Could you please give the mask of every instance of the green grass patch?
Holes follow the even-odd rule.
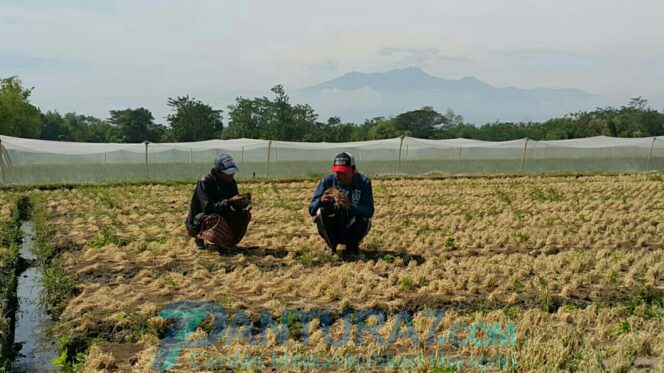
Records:
[[[619,335],[628,333],[631,331],[631,327],[628,321],[629,320],[623,320],[623,321],[613,327],[609,330],[609,334],[613,336],[619,336]]]
[[[456,242],[454,238],[450,236],[448,236],[444,239],[443,244],[443,246],[447,249],[454,249],[457,247]]]
[[[541,202],[559,202],[563,200],[564,196],[560,192],[553,188],[549,187],[545,190],[537,186],[532,186],[531,188],[530,195],[532,199]]]
[[[87,242],[87,245],[92,248],[99,248],[107,245],[112,244],[119,246],[124,246],[131,242],[131,240],[124,237],[120,237],[113,233],[109,227],[101,227],[99,233],[94,237]]]
[[[413,280],[407,277],[402,277],[398,280],[398,284],[407,290],[413,290],[417,288],[418,286]]]
[[[327,254],[321,249],[314,249],[308,248],[303,250],[297,251],[295,255],[295,260],[296,260],[304,265],[311,265],[317,263],[330,263],[335,261],[335,257]]]
[[[388,263],[391,263],[395,261],[397,257],[395,255],[391,254],[387,254],[382,257],[382,260]]]
[[[42,283],[44,290],[39,301],[41,306],[50,310],[54,318],[60,317],[70,299],[76,292],[78,283],[69,272],[65,270],[64,266],[60,260],[54,260],[51,264],[43,269]]]
[[[300,210],[302,207],[302,205],[293,201],[285,200],[279,200],[274,203],[274,207],[294,211]]]

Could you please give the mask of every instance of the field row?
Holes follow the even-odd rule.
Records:
[[[462,355],[509,353],[517,358],[519,370],[599,369],[621,370],[643,361],[656,367],[664,355],[663,297],[664,289],[664,185],[660,175],[630,175],[622,176],[423,179],[378,179],[373,181],[376,209],[371,231],[361,246],[363,258],[351,262],[327,255],[306,208],[317,182],[257,182],[240,184],[240,190],[253,193],[253,221],[237,252],[196,252],[183,226],[193,185],[156,185],[78,188],[31,192],[35,206],[47,218],[53,250],[76,285],[70,299],[61,306],[61,334],[92,347],[85,362],[89,368],[120,367],[147,371],[169,322],[157,316],[162,308],[175,301],[210,301],[232,312],[245,310],[254,321],[261,309],[277,316],[289,310],[329,310],[333,316],[332,330],[341,331],[339,316],[346,310],[376,310],[384,314],[390,326],[401,309],[413,316],[418,335],[426,334],[427,322],[415,315],[425,309],[446,309],[440,332],[460,322],[515,323],[517,342],[507,348],[444,345],[423,347],[424,351]],[[328,346],[319,322],[312,322],[309,345],[294,337],[286,347],[272,340],[268,346],[255,347],[245,341],[215,345],[215,353],[272,353],[295,352],[345,354],[385,353],[391,348],[403,353],[421,352],[421,346],[415,347],[400,339],[394,347],[383,347],[372,337],[360,345]],[[178,370],[191,370],[188,349],[178,359]]]

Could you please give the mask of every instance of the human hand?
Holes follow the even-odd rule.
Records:
[[[338,200],[339,200],[338,202],[343,205],[346,209],[350,209],[351,208],[351,204],[345,194],[341,193],[339,193]]]
[[[320,198],[320,202],[322,203],[326,203],[331,202],[334,198],[332,193],[332,189],[327,189]]]
[[[244,201],[246,197],[242,195],[236,195],[232,197],[229,200],[230,203],[235,203],[242,202]]]

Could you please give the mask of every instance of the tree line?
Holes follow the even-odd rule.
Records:
[[[93,142],[183,142],[216,139],[251,138],[287,141],[330,142],[362,141],[407,136],[431,139],[465,138],[489,141],[501,141],[528,138],[536,140],[554,140],[596,136],[631,137],[664,136],[664,113],[648,107],[646,100],[639,97],[631,99],[627,106],[598,108],[593,111],[582,111],[541,122],[496,122],[478,126],[464,122],[463,117],[450,109],[443,114],[428,106],[391,117],[375,117],[358,124],[341,121],[337,116],[321,122],[312,107],[307,104],[292,104],[282,85],[275,85],[271,90],[275,97],[237,98],[228,108],[226,126],[223,121],[223,111],[190,96],[169,98],[167,104],[171,111],[166,118],[166,124],[156,123],[152,113],[143,107],[111,110],[107,119],[74,113],[61,114],[56,111],[42,112],[29,101],[33,88],[24,88],[17,76],[0,80],[0,134],[18,137],[62,141]]]

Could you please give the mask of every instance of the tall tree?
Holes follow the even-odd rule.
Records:
[[[276,85],[270,90],[275,94],[275,98],[271,103],[271,117],[267,129],[268,133],[268,137],[277,140],[285,140],[292,136],[292,137],[296,137],[289,134],[289,129],[293,122],[293,109],[289,102],[289,98],[286,94],[282,85]]]
[[[209,105],[188,96],[183,97],[169,98],[168,105],[175,113],[167,115],[167,120],[170,124],[173,137],[176,141],[197,141],[221,138],[223,126],[221,110],[215,110]]]
[[[41,131],[40,138],[47,140],[70,141],[71,137],[68,127],[67,128],[64,118],[57,112],[52,112],[50,111],[45,114],[42,114],[41,123]]]
[[[260,128],[262,124],[258,108],[260,103],[255,99],[248,99],[237,96],[235,104],[229,106],[229,121],[228,126],[224,132],[223,137],[226,138],[260,138]]]
[[[87,134],[85,138],[79,141],[92,142],[118,142],[121,138],[118,129],[114,127],[108,122],[92,116],[85,116],[84,120],[87,125]],[[155,125],[150,129],[155,132],[150,141],[161,141],[160,128],[163,126]]]
[[[368,131],[368,135],[369,139],[374,140],[391,138],[395,138],[404,135],[410,136],[411,134],[408,130],[404,131],[398,130],[396,124],[396,120],[392,118],[388,119],[381,119],[382,120],[378,120],[375,125]]]
[[[285,141],[306,141],[307,134],[315,132],[315,123],[318,116],[315,112],[312,107],[307,104],[298,104],[290,107],[290,122],[285,124],[286,132],[283,137]]]
[[[314,138],[318,138],[316,125],[317,113],[308,105],[291,105],[282,85],[275,85],[271,91],[276,94],[273,101],[266,97],[250,99],[237,98],[234,105],[229,106],[229,126],[225,138],[236,138],[240,137],[290,141],[310,141]]]
[[[41,133],[41,117],[39,109],[31,104],[29,100],[32,90],[23,88],[22,83],[16,76],[7,78],[1,80],[0,85],[0,133],[5,135],[28,138],[38,138]]]
[[[397,130],[402,132],[409,131],[413,137],[422,138],[431,138],[436,127],[444,123],[446,118],[431,107],[423,107],[422,109],[406,112],[398,115],[395,119],[394,125]]]
[[[72,141],[81,142],[85,142],[89,137],[89,133],[88,118],[84,115],[80,115],[74,112],[64,114],[64,122],[70,137],[68,138]]]
[[[163,126],[154,125],[154,119],[152,113],[148,110],[144,108],[136,109],[114,110],[110,112],[109,122],[117,128],[119,136],[118,141],[135,143],[144,141],[159,142],[163,133]]]
[[[351,123],[342,123],[340,117],[330,117],[326,123],[320,123],[317,125],[319,137],[308,141],[340,142],[344,142],[351,141],[352,136],[354,131],[357,126]]]
[[[631,108],[638,110],[645,110],[647,105],[648,101],[647,99],[644,99],[640,96],[636,97],[634,97],[630,99],[628,106]]]

